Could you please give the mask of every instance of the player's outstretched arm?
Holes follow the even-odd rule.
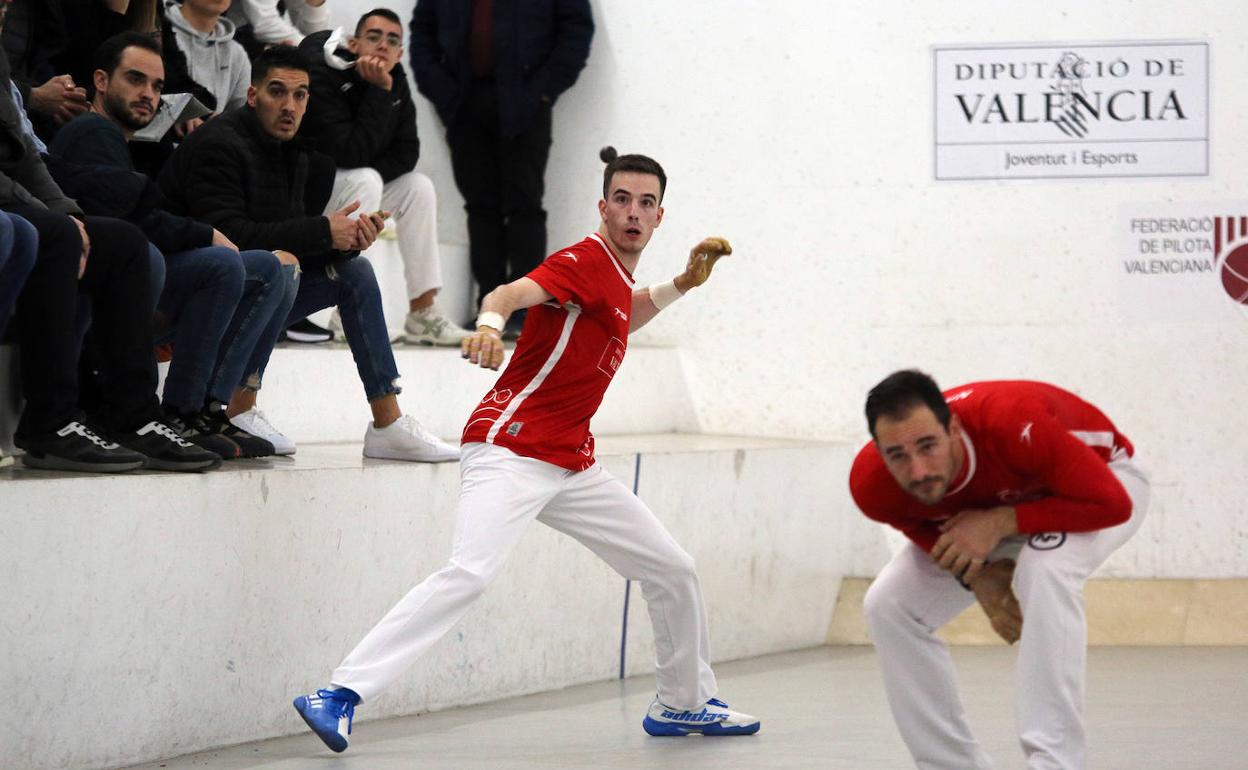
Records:
[[[501,334],[507,320],[514,311],[546,302],[554,297],[532,279],[524,277],[505,285],[499,286],[483,298],[475,332],[464,339],[461,345],[461,356],[479,367],[497,370],[504,361],[504,350]]]
[[[722,257],[732,253],[731,245],[723,237],[706,237],[692,249],[685,270],[671,281],[635,291],[633,295],[632,311],[630,315],[630,332],[638,330],[651,320],[663,309],[692,289],[702,285],[708,280],[717,261]]]

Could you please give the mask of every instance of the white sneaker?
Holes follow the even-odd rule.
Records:
[[[472,333],[461,327],[445,316],[436,304],[422,311],[409,312],[405,321],[405,339],[408,344],[418,344],[452,346],[457,346]]]
[[[643,729],[649,734],[655,736],[681,736],[697,733],[708,736],[719,735],[748,735],[757,733],[761,725],[760,720],[750,715],[734,711],[722,701],[712,698],[696,710],[680,710],[667,707],[656,698],[652,703],[643,722]]]
[[[387,427],[379,429],[370,421],[366,432],[363,451],[364,457],[434,463],[451,461],[460,459],[460,451],[458,447],[448,444],[432,434],[410,415],[404,415]]]
[[[229,419],[231,424],[247,433],[270,442],[274,448],[274,455],[292,455],[296,453],[296,446],[294,442],[273,426],[259,408],[254,407],[247,411]]]
[[[6,467],[14,464],[14,458],[6,453],[3,449],[0,449],[0,468]]]
[[[339,309],[335,307],[330,316],[327,326],[337,337],[346,340],[345,330],[343,328]],[[404,331],[387,328],[389,344],[393,345],[403,341],[405,337]]]

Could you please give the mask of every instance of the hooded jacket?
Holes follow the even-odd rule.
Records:
[[[392,90],[385,91],[364,81],[354,70],[339,71],[326,66],[322,50],[330,32],[317,32],[308,36],[299,47],[310,63],[311,94],[300,135],[313,143],[316,149],[334,158],[338,168],[372,167],[388,182],[414,169],[419,158],[420,144],[417,132],[416,110],[402,65],[397,63],[390,72],[393,79]]]
[[[203,33],[191,26],[183,16],[181,6],[174,4],[166,7],[165,16],[173,30],[174,42],[185,57],[190,78],[208,90],[216,99],[218,112],[242,106],[246,101],[246,95],[251,75],[251,64],[243,47],[234,40],[235,24],[223,15],[210,33]]]

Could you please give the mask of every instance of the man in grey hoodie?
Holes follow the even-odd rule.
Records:
[[[251,73],[251,65],[243,46],[234,40],[235,24],[224,15],[232,0],[185,0],[180,4],[170,4],[164,12],[172,29],[177,47],[185,55],[189,77],[210,92],[216,99],[215,111],[219,113],[245,104]]]

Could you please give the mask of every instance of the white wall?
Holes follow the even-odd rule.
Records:
[[[919,365],[948,386],[972,379],[1019,377],[1045,379],[1067,386],[1102,406],[1131,438],[1154,475],[1155,501],[1145,530],[1111,562],[1110,571],[1140,577],[1248,576],[1248,527],[1240,517],[1248,446],[1241,395],[1248,390],[1248,316],[1213,322],[1128,324],[1117,305],[1115,226],[1121,205],[1239,201],[1248,164],[1239,134],[1248,105],[1238,74],[1248,70],[1248,52],[1238,35],[1248,21],[1248,7],[1237,0],[1114,3],[926,2],[653,2],[593,1],[597,31],[589,64],[576,85],[559,101],[548,183],[551,247],[575,239],[594,225],[601,166],[595,153],[605,143],[656,156],[670,173],[666,220],[638,273],[644,283],[677,271],[688,246],[707,233],[726,234],[738,249],[706,293],[678,304],[643,338],[682,344],[702,424],[707,431],[862,440],[860,406],[865,390],[893,369]],[[1211,175],[1177,180],[937,183],[932,180],[932,44],[1191,39],[1211,42]],[[424,169],[439,184],[443,240],[463,242],[463,219],[436,117],[427,106],[420,114]],[[347,19],[372,3],[332,0]],[[829,502],[830,512],[852,514],[847,495]],[[882,535],[864,533],[878,552]],[[407,18],[411,1],[392,5]]]

